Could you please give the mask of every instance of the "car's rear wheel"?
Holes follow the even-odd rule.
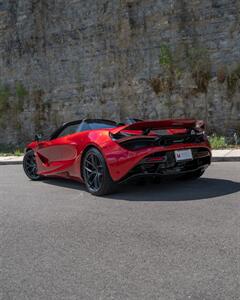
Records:
[[[29,178],[34,181],[42,179],[42,176],[38,175],[37,170],[37,166],[34,151],[32,150],[28,150],[30,151],[27,151],[23,159],[23,168],[25,173],[28,177]]]
[[[204,174],[205,170],[199,169],[199,170],[191,172],[188,173],[180,177],[183,179],[188,180],[194,180],[199,178]]]
[[[113,192],[116,185],[113,181],[109,173],[108,168],[104,159],[104,158],[100,152],[100,151],[95,148],[90,148],[85,155],[83,159],[83,163],[82,168],[84,181],[88,190],[91,194],[99,196],[109,194]]]

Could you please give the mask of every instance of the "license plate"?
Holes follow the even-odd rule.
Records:
[[[175,155],[176,161],[191,160],[193,159],[192,153],[191,149],[187,149],[185,150],[178,150],[174,151]]]

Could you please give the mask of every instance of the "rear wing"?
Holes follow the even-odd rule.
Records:
[[[117,134],[122,131],[137,130],[148,131],[152,130],[181,129],[185,129],[196,128],[198,124],[196,123],[201,122],[191,119],[175,119],[171,120],[172,119],[168,120],[148,121],[135,122],[137,123],[130,124],[112,129],[110,131],[113,135]],[[201,120],[202,124],[200,125],[203,125],[203,123]]]

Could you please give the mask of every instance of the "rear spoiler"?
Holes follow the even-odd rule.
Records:
[[[191,119],[175,119],[171,120],[172,119],[168,120],[148,121],[135,122],[137,123],[130,124],[112,129],[109,131],[114,135],[122,131],[135,130],[140,130],[144,131],[148,130],[173,129],[181,129],[195,128],[197,124],[198,121]]]

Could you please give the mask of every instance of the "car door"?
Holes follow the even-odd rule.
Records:
[[[46,175],[52,175],[56,174],[60,175],[61,173],[68,172],[68,170],[72,165],[77,157],[78,153],[77,148],[78,150],[78,145],[79,139],[74,139],[78,131],[79,133],[79,129],[80,123],[76,124],[70,124],[64,127],[57,136],[52,139],[48,141],[39,141],[36,151],[36,158],[38,169],[39,174]]]

